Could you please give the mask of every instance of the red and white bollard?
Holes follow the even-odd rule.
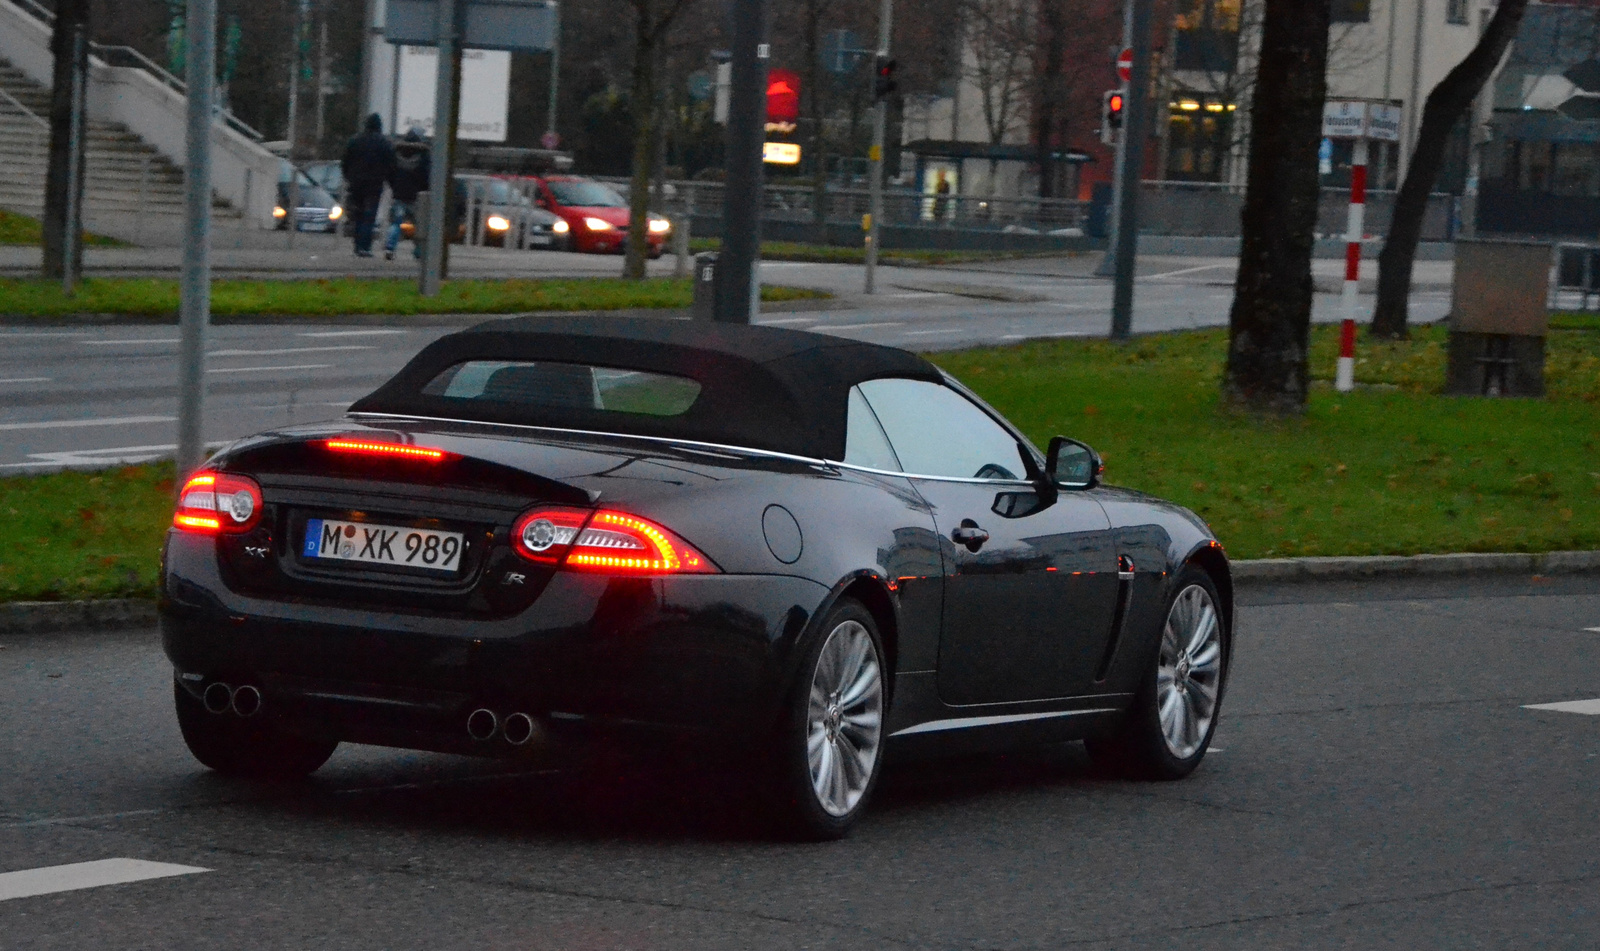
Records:
[[[1359,286],[1359,276],[1364,225],[1364,209],[1368,152],[1368,141],[1364,138],[1356,138],[1353,143],[1350,198],[1348,217],[1345,279],[1342,289],[1342,312],[1341,343],[1336,376],[1336,389],[1341,392],[1352,392],[1354,385],[1354,348],[1356,332],[1355,318]]]

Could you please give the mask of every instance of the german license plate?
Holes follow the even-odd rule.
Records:
[[[371,563],[452,572],[458,568],[464,546],[464,537],[461,533],[314,518],[307,521],[302,557]]]
[[[545,234],[532,234],[527,239],[528,243],[533,245],[546,246],[552,244],[553,236]]]

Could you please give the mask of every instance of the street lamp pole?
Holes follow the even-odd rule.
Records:
[[[1117,211],[1115,246],[1115,269],[1110,337],[1114,340],[1125,340],[1130,336],[1134,277],[1137,250],[1138,202],[1151,87],[1151,42],[1152,0],[1127,0],[1131,5],[1132,46],[1133,59],[1125,108],[1124,143],[1120,156],[1121,198]]]
[[[883,205],[884,151],[886,134],[888,101],[886,97],[879,96],[875,105],[873,135],[873,142],[869,156],[870,163],[868,232],[865,253],[864,293],[875,294],[875,282],[880,240]],[[881,63],[887,61],[891,39],[892,15],[892,0],[881,0],[879,19],[877,62]]]
[[[767,40],[769,0],[732,0],[731,82],[726,144],[726,182],[724,196],[722,247],[716,264],[714,317],[719,322],[749,324],[758,310],[760,225],[763,200],[763,148],[767,70],[770,48]]]
[[[205,350],[210,308],[211,133],[215,87],[216,0],[188,0],[186,32],[187,102],[185,188],[185,227],[180,285],[179,410],[176,463],[178,486],[204,461]]]

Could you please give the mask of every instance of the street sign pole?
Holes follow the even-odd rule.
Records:
[[[1346,268],[1341,296],[1342,311],[1341,348],[1336,371],[1336,389],[1340,392],[1350,392],[1354,386],[1354,346],[1356,331],[1355,321],[1359,288],[1359,275],[1364,227],[1364,209],[1369,146],[1367,138],[1361,137],[1354,140],[1351,168],[1351,179],[1347,226]]]
[[[1151,81],[1151,0],[1130,0],[1133,60],[1125,109],[1124,135],[1118,163],[1120,174],[1120,201],[1117,208],[1115,240],[1115,271],[1110,335],[1112,340],[1125,340],[1130,336],[1134,277],[1137,249],[1138,214],[1137,203],[1141,174]]]
[[[769,46],[767,41],[768,0],[732,0],[731,79],[725,158],[726,172],[721,250],[716,265],[715,321],[749,325],[758,311],[760,226],[763,201],[763,150]]]
[[[560,54],[560,4],[554,6],[554,20],[550,52],[550,74],[548,96],[546,132],[540,143],[548,149],[555,149],[559,144],[559,136],[557,130],[558,89]]]
[[[436,296],[440,288],[446,233],[446,220],[450,182],[450,156],[453,146],[450,133],[454,126],[453,115],[456,75],[453,67],[458,36],[457,0],[437,0],[437,63],[434,120],[423,262],[419,291],[422,296]]]
[[[875,294],[875,275],[879,252],[883,206],[884,152],[887,122],[888,98],[879,96],[875,105],[873,135],[873,144],[870,151],[869,210],[865,256],[864,293]],[[889,55],[892,20],[892,0],[881,0],[879,21],[878,62],[884,62]]]
[[[1128,138],[1128,131],[1125,120],[1115,144],[1116,152],[1113,168],[1112,201],[1108,217],[1108,246],[1095,272],[1096,276],[1109,277],[1114,276],[1118,228],[1123,197],[1123,182],[1124,152]],[[1135,0],[1124,0],[1124,17],[1123,52],[1127,55],[1128,67],[1125,75],[1123,67],[1123,56],[1119,55],[1116,66],[1123,93],[1124,111],[1123,119],[1126,120],[1128,82],[1131,77],[1132,57],[1133,8]]]
[[[179,410],[176,459],[178,487],[204,460],[205,349],[210,305],[211,131],[213,120],[216,26],[216,0],[188,0],[186,32],[187,102],[185,188],[185,227],[180,286]]]

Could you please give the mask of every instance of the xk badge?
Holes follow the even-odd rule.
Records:
[[[247,554],[254,557],[263,558],[267,556],[269,550],[266,546],[259,547],[246,545],[244,549]]]

